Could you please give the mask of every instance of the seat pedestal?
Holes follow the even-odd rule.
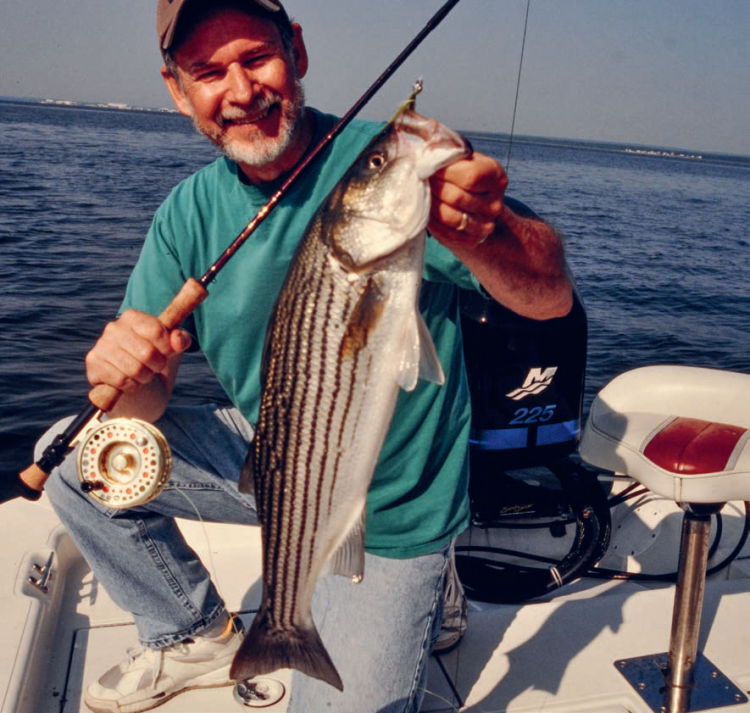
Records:
[[[671,634],[668,653],[618,661],[614,664],[656,713],[686,713],[747,702],[746,695],[697,651],[708,557],[711,515],[722,509],[721,505],[686,505],[683,519],[677,582],[673,611]]]

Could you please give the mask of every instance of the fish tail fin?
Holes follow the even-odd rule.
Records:
[[[251,626],[233,660],[230,671],[230,678],[239,681],[265,674],[281,669],[295,669],[307,675],[321,680],[343,692],[343,683],[326,649],[314,624],[309,627],[298,626],[291,630],[272,628],[268,622],[268,617],[263,607],[253,621]]]

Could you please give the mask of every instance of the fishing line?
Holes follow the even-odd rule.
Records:
[[[196,505],[183,489],[175,487],[169,489],[182,495],[192,508],[196,515],[197,519],[201,526],[207,549],[207,556],[210,573],[217,591],[221,599],[225,602],[227,601],[219,585],[218,578],[218,571],[213,560],[209,535],[206,527],[206,523],[202,517]]]
[[[520,59],[519,63],[517,81],[511,128],[509,139],[508,153],[505,170],[508,174],[510,164],[511,154],[514,136],[514,130],[520,91],[521,75],[526,41],[530,4],[531,0],[527,0],[527,4],[525,18]]]
[[[429,696],[447,705],[452,713],[459,713],[464,704],[457,691],[453,683],[440,658],[441,657],[435,657],[436,661],[444,676],[448,685],[452,692],[455,698],[458,702],[458,706],[452,701],[437,693],[426,688],[421,689],[425,696]]]
[[[205,520],[203,519],[199,510],[193,500],[180,488],[173,487],[169,489],[183,496],[192,508],[196,515],[198,522],[200,523],[206,545],[207,556],[209,573],[213,582],[218,595],[226,605],[227,599],[219,582],[218,571],[213,559],[210,540]],[[236,634],[240,634],[241,630],[238,617],[234,617],[230,611],[226,611],[231,620],[233,629]]]
[[[192,508],[201,526],[206,546],[209,574],[210,574],[218,595],[225,604],[228,601],[219,582],[218,571],[213,559],[210,540],[206,522],[202,517],[200,512],[193,500],[181,488],[169,488],[183,496]],[[231,611],[226,611],[232,622],[232,626],[236,634],[241,633],[241,630],[238,617],[233,617]]]

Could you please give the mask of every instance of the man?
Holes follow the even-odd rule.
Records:
[[[295,185],[278,208],[224,270],[209,299],[177,330],[167,332],[156,318],[189,276],[200,275],[306,154],[332,126],[336,118],[305,107],[301,81],[309,67],[302,31],[276,0],[158,0],[157,27],[165,64],[162,75],[177,108],[226,154],[178,186],[158,210],[127,290],[120,318],[108,325],[85,361],[91,385],[109,384],[124,392],[113,414],[158,421],[176,456],[170,486],[150,504],[122,512],[106,509],[80,493],[71,457],[46,485],[51,501],[95,573],[118,605],[133,613],[143,647],[90,686],[84,700],[93,711],[148,711],[186,689],[229,684],[228,668],[242,637],[236,620],[226,610],[203,565],[183,541],[173,517],[194,517],[193,507],[178,491],[186,492],[205,520],[257,523],[253,500],[238,493],[236,484],[258,411],[260,362],[266,323],[295,247],[315,209],[380,126],[354,121]],[[300,713],[324,711],[418,711],[422,697],[428,652],[440,622],[440,605],[451,543],[468,523],[467,466],[469,407],[457,315],[457,288],[483,289],[514,311],[540,320],[565,315],[571,306],[571,288],[559,239],[544,222],[515,215],[503,201],[508,178],[495,160],[476,154],[439,172],[431,182],[433,201],[421,307],[448,378],[426,409],[419,399],[420,389],[402,396],[368,496],[366,577],[357,587],[340,577],[326,577],[317,584],[314,615],[323,639],[345,682],[344,694],[319,681],[295,674],[290,710]],[[166,409],[184,351],[197,341],[237,409]]]

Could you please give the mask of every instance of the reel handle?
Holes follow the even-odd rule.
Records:
[[[170,331],[178,327],[208,295],[206,288],[195,278],[189,278],[167,307],[158,317],[163,326]],[[101,384],[91,389],[89,393],[89,400],[99,409],[104,412],[109,412],[116,404],[122,394],[121,391],[112,386]]]
[[[103,412],[108,412],[114,407],[122,394],[118,389],[107,385],[98,385],[88,393],[91,404],[73,423],[81,426],[75,429],[70,428],[55,439],[54,448],[48,448],[40,460],[19,473],[11,494],[6,497],[0,495],[0,502],[6,502],[17,497],[23,497],[29,500],[38,500],[49,476],[54,468],[62,463],[69,449],[69,445],[77,439],[89,424],[93,413],[98,409]],[[207,288],[195,278],[189,278],[158,318],[166,329],[172,330],[178,327],[208,296]]]

